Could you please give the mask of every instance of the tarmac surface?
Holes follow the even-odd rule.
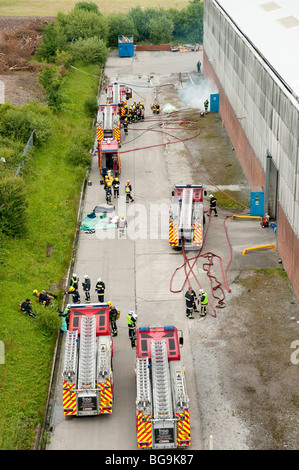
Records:
[[[180,270],[173,280],[178,293],[171,292],[170,283],[172,275],[183,262],[182,253],[168,246],[168,213],[173,185],[180,183],[206,183],[194,179],[194,173],[188,159],[177,160],[177,156],[183,149],[181,144],[167,145],[167,139],[158,130],[158,125],[167,117],[153,115],[150,108],[156,97],[163,106],[171,97],[173,106],[184,108],[177,95],[181,74],[195,73],[198,58],[202,59],[202,52],[139,52],[132,58],[119,58],[116,53],[110,55],[105,70],[108,82],[116,80],[133,88],[133,100],[142,101],[145,106],[145,121],[130,125],[128,137],[122,133],[121,157],[120,196],[118,200],[112,199],[117,215],[125,214],[128,224],[126,239],[118,239],[117,231],[113,229],[87,234],[81,230],[77,249],[75,269],[81,281],[86,273],[90,276],[92,284],[91,301],[98,301],[94,289],[97,278],[101,277],[106,285],[105,301],[111,300],[121,311],[118,327],[119,334],[114,340],[114,388],[115,392],[113,414],[109,416],[64,419],[62,408],[62,394],[61,363],[58,377],[53,414],[53,428],[47,450],[137,450],[135,419],[135,351],[131,349],[125,318],[128,310],[134,309],[138,314],[138,326],[161,326],[173,324],[184,333],[184,345],[181,352],[186,371],[187,386],[190,402],[191,444],[190,451],[208,449],[211,443],[208,437],[221,427],[221,415],[217,426],[209,424],[208,429],[200,411],[201,393],[207,393],[208,388],[202,389],[203,370],[200,366],[203,360],[207,360],[206,367],[213,369],[212,355],[203,359],[200,341],[207,336],[206,328],[214,328],[218,318],[224,315],[225,309],[217,311],[217,318],[213,317],[213,309],[204,321],[186,319],[184,294],[188,286],[180,290],[185,280],[184,271]],[[232,252],[232,260],[227,273],[228,286],[232,283],[243,268],[277,267],[277,251],[269,249],[242,255],[243,250],[249,247],[276,243],[274,230],[257,230],[257,223],[250,220],[232,220],[219,210],[219,217],[211,219],[204,252],[212,252],[222,259],[224,269],[228,266]],[[82,213],[82,219],[96,206],[105,203],[105,192],[101,184],[97,158],[95,154],[89,178],[92,184],[87,186]],[[228,424],[232,442],[243,427],[243,422],[236,417],[232,424],[226,414],[223,418]],[[202,267],[198,263],[193,271],[202,281],[202,286],[207,292],[212,303],[212,293]],[[124,187],[128,178],[132,182],[134,203],[125,204]],[[222,282],[221,266],[215,261],[212,273]],[[232,251],[231,253],[225,233],[225,221]],[[245,440],[237,444],[237,448],[247,448]],[[227,298],[236,294],[224,288]],[[230,447],[225,441],[222,448]],[[106,102],[103,95],[99,102]],[[198,292],[198,286],[194,281],[194,287]],[[205,200],[205,211],[209,207]]]

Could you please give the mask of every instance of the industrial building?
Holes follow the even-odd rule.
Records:
[[[277,225],[277,247],[280,257],[297,296],[299,299],[299,118],[299,0],[204,0],[204,43],[203,72],[206,79],[212,79],[219,89],[219,114],[252,191],[262,192],[263,196],[263,214],[268,213],[270,217]]]

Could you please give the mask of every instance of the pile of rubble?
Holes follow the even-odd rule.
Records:
[[[39,70],[39,65],[30,62],[36,51],[39,43],[42,37],[42,26],[47,23],[46,21],[36,20],[21,26],[17,29],[13,30],[2,29],[0,41],[0,73],[9,73],[15,71],[35,71]]]

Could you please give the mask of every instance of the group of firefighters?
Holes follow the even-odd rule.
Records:
[[[112,173],[108,171],[104,178],[104,188],[106,195],[106,200],[107,204],[112,204],[112,188],[113,190],[113,194],[114,198],[119,198],[119,194],[120,182],[118,177],[113,178],[113,177]],[[132,193],[132,186],[130,180],[127,180],[125,187],[126,202],[133,202],[134,200],[131,193]]]
[[[121,104],[120,109],[120,114],[122,125],[123,125],[125,134],[129,133],[128,132],[128,124],[129,124],[143,120],[144,120],[144,105],[141,101],[137,103],[135,99],[132,105],[128,106],[127,102],[125,101]]]

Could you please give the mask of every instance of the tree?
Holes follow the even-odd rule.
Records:
[[[96,36],[83,39],[81,38],[77,41],[72,44],[71,49],[72,56],[74,61],[78,62],[102,65],[106,62],[108,55],[108,50],[103,40]]]
[[[165,12],[159,11],[159,15],[149,20],[149,37],[150,41],[154,44],[167,43],[171,41],[174,26],[172,21]]]
[[[133,19],[128,15],[121,13],[117,13],[109,15],[108,20],[109,31],[108,40],[108,46],[113,47],[117,47],[118,41],[118,35],[124,36],[129,35],[133,35],[136,40],[137,29],[136,31]]]
[[[81,9],[76,9],[67,14],[59,12],[57,15],[56,24],[59,29],[63,30],[68,42],[74,42],[80,38],[85,39],[91,37],[97,36],[106,42],[108,37],[108,24],[107,20],[103,15]]]

